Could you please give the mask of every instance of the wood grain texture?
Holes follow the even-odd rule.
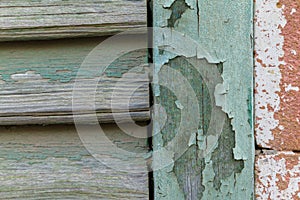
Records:
[[[141,0],[136,1],[120,0],[107,1],[103,0],[86,0],[82,1],[70,0],[58,0],[36,1],[34,0],[24,1],[4,0],[0,2],[0,41],[25,40],[50,39],[73,37],[100,36],[107,35],[146,25],[146,2]]]
[[[142,50],[132,52],[122,56],[116,60],[100,75],[101,61],[97,60],[92,61],[95,66],[85,70],[79,76],[77,73],[80,68],[82,63],[89,52],[105,38],[95,38],[93,39],[66,40],[14,43],[4,43],[0,44],[0,55],[1,59],[0,78],[0,125],[48,124],[69,123],[73,123],[73,114],[79,118],[78,122],[88,123],[93,121],[93,113],[96,114],[100,122],[113,122],[114,118],[124,122],[132,119],[138,121],[144,121],[149,119],[149,81],[147,72],[142,68],[140,72],[128,70],[140,65],[145,64],[146,51]],[[75,80],[78,86],[76,89],[78,95],[74,95],[74,88]],[[81,104],[74,104],[75,101],[81,101]],[[94,99],[91,103],[90,99]]]
[[[114,169],[115,163],[111,163],[107,166],[97,160],[86,150],[77,134],[75,127],[71,125],[54,125],[50,126],[36,126],[0,127],[0,193],[1,199],[148,199],[148,177],[147,172],[131,173],[124,171],[119,171]],[[145,139],[139,139],[129,136],[113,124],[102,125],[103,129],[111,141],[119,148],[132,152],[147,153],[146,143]],[[127,157],[126,159],[132,162],[138,168],[142,169],[147,166],[135,162],[135,157]],[[113,152],[106,152],[104,156],[111,158],[115,156]],[[102,141],[97,141],[104,149],[106,144]],[[91,130],[96,129],[92,126],[88,126],[86,130]],[[140,135],[147,135],[145,128]],[[131,128],[132,132],[136,131]]]
[[[244,0],[240,1],[198,0],[193,1],[181,0],[169,1],[159,0],[153,2],[153,19],[154,27],[166,27],[171,28],[164,32],[160,30],[154,30],[154,47],[161,50],[154,50],[153,59],[155,64],[153,89],[155,98],[153,141],[154,147],[153,159],[154,167],[159,163],[163,163],[154,172],[155,199],[185,199],[254,199],[254,149],[252,105],[253,87],[253,60],[252,21],[253,5],[252,1]]]

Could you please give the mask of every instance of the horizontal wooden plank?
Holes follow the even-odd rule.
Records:
[[[136,121],[145,121],[150,118],[149,105],[149,79],[146,70],[142,67],[140,71],[128,71],[134,67],[145,64],[146,55],[146,51],[142,50],[132,52],[119,58],[110,65],[104,73],[98,73],[99,69],[96,66],[86,70],[82,76],[77,74],[83,61],[89,52],[103,40],[103,38],[95,38],[93,39],[67,40],[33,42],[13,43],[4,43],[0,44],[0,56],[2,60],[0,70],[0,125],[48,124],[73,123],[73,115],[76,115],[79,123],[94,123],[95,114],[100,122],[112,122],[116,119],[123,121],[127,121],[132,119]],[[95,58],[93,65],[101,66],[101,62]]]
[[[110,35],[114,33],[138,27],[142,27],[146,25],[146,2],[142,0],[137,0],[133,1],[127,0],[115,0],[111,1],[101,0],[86,0],[82,1],[70,0],[52,0],[40,1],[30,0],[26,1],[4,0],[0,2],[0,41],[25,40],[48,39],[72,37],[97,36]]]
[[[76,129],[71,125],[54,125],[50,126],[30,126],[8,127],[0,127],[0,193],[1,199],[148,199],[148,177],[147,172],[142,172],[146,164],[135,162],[135,157],[126,157],[127,160],[132,162],[141,172],[131,173],[124,171],[120,171],[115,168],[116,163],[113,162],[114,152],[107,151],[103,150],[103,155],[112,161],[111,163],[104,165],[101,160],[97,160],[86,150],[77,134]],[[139,139],[129,136],[113,124],[101,125],[109,139],[120,148],[132,152],[147,154],[146,139]],[[146,129],[139,129],[141,135],[147,136]],[[128,125],[127,128],[136,134],[136,130]],[[98,141],[103,149],[106,144],[102,141]],[[89,126],[87,131],[94,131],[95,127]]]

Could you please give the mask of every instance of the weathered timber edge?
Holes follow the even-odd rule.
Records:
[[[100,72],[102,64],[100,56],[88,62],[93,66],[85,68],[80,66],[90,52],[106,38],[87,38],[83,39],[45,41],[12,42],[0,43],[0,56],[2,60],[0,70],[0,125],[50,124],[60,124],[73,123],[74,119],[73,113],[79,123],[96,123],[95,118],[102,123],[107,123],[114,122],[116,119],[123,122],[132,120],[137,121],[145,121],[150,118],[149,107],[149,80],[147,71],[144,66],[146,61],[146,50],[138,50],[121,56],[110,64],[104,72]],[[142,66],[135,71],[129,71],[138,66]],[[76,72],[81,69],[81,76]],[[127,41],[118,41],[119,44]]]
[[[90,0],[78,1],[74,0],[58,1],[36,1],[32,0],[28,1],[23,1],[5,0],[0,2],[0,41],[31,40],[37,40],[79,37],[101,36],[110,35],[133,28],[146,27],[146,1],[136,1],[116,0],[112,1],[96,0]]]

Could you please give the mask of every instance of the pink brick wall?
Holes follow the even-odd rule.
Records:
[[[255,5],[255,108],[256,142],[259,148],[273,150],[277,151],[265,151],[260,152],[256,159],[256,191],[257,199],[300,199],[300,155],[291,153],[294,151],[300,151],[300,0],[256,0]],[[263,152],[269,152],[269,156]]]

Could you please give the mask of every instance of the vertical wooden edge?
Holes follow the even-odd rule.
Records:
[[[159,106],[154,112],[154,131],[155,135],[154,142],[154,150],[162,150],[154,156],[154,164],[165,162],[165,166],[154,172],[155,184],[155,199],[162,199],[250,199],[254,199],[254,165],[255,153],[253,113],[253,1],[244,0],[238,3],[221,1],[189,1],[179,0],[168,2],[161,0],[154,3],[153,25],[159,27],[169,27],[171,34],[160,34],[159,30],[154,35],[155,47],[176,46],[179,39],[175,37],[177,31],[182,33],[183,37],[196,41],[205,50],[183,42],[176,47],[181,48],[181,53],[176,55],[162,50],[154,51],[154,81],[154,94],[157,104],[166,106],[164,111]],[[217,143],[211,142],[217,139],[214,135],[204,135],[209,133],[206,122],[202,123],[202,127],[190,117],[188,121],[177,121],[186,111],[192,116],[197,116],[192,106],[181,100],[181,96],[187,96],[187,89],[177,93],[173,91],[169,92],[159,86],[162,82],[171,84],[170,90],[177,88],[182,89],[181,83],[168,67],[186,74],[195,92],[199,86],[196,73],[187,72],[191,63],[187,63],[177,60],[181,58],[186,59],[195,59],[198,67],[204,65],[199,61],[205,57],[211,70],[219,70],[221,81],[213,86],[213,102],[211,110],[215,106],[223,112],[218,114],[225,122]],[[172,150],[172,143],[185,149],[181,158],[176,157],[178,152]],[[169,77],[161,82],[159,75],[164,69],[169,73]],[[203,120],[209,117],[209,109],[199,110]],[[195,93],[203,97],[210,94],[204,90]],[[211,152],[205,152],[208,148],[202,145],[206,144],[213,144]],[[181,142],[175,141],[177,135],[183,135]],[[178,130],[177,123],[187,123]],[[165,117],[167,111],[167,124],[162,123]]]

